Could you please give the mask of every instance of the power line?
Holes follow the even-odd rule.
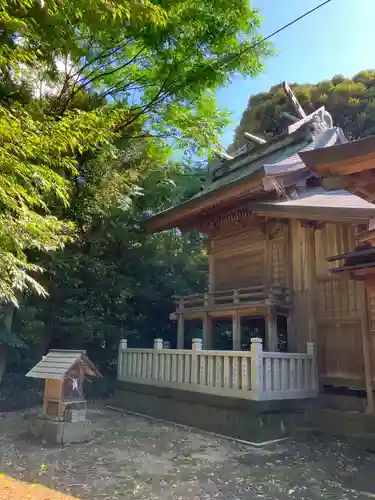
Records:
[[[327,0],[306,12],[300,16],[285,25],[281,27],[277,30],[264,38],[255,44],[253,45],[255,46],[260,43],[265,41],[276,35],[287,28],[298,22],[319,9],[332,1],[333,0]]]
[[[291,21],[265,37],[264,37],[253,44],[239,53],[235,54],[224,63],[230,62],[236,58],[240,56],[245,52],[254,48],[261,44],[293,25],[314,12],[318,10],[332,1],[333,0],[325,0],[325,1],[313,8]]]

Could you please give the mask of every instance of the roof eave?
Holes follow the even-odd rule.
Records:
[[[234,193],[238,187],[248,182],[252,183],[253,187],[257,186],[264,175],[264,167],[261,168],[228,185],[221,186],[216,191],[208,191],[198,198],[192,198],[181,204],[166,210],[146,219],[143,224],[147,232],[152,233],[160,232],[166,230],[171,229],[180,225],[179,223],[186,224],[188,220],[192,219],[203,211],[213,207],[214,204],[223,205],[223,195],[226,195],[225,201],[228,202],[234,197]],[[246,189],[250,192],[250,186],[247,184]]]
[[[364,139],[322,149],[303,152],[299,153],[302,160],[308,167],[323,179],[324,186],[328,189],[335,189],[339,186],[370,202],[375,201],[375,137],[370,137]]]
[[[346,207],[327,207],[293,206],[268,206],[265,204],[257,204],[249,207],[255,215],[276,218],[281,218],[297,220],[312,220],[329,222],[330,221],[351,222],[359,224],[369,222],[367,221],[375,216],[375,210],[366,208]]]
[[[348,175],[354,173],[358,173],[367,170],[374,169],[375,149],[375,136],[370,137],[333,146],[326,148],[315,149],[308,151],[300,152],[299,155],[304,163],[308,167],[318,174],[324,177],[328,175]]]

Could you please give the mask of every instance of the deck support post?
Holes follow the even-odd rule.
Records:
[[[238,311],[234,311],[233,313],[232,326],[232,350],[237,351],[241,350],[241,317]]]
[[[277,321],[277,317],[275,308],[269,307],[267,312],[265,320],[266,325],[266,346],[268,351],[273,352],[278,352],[278,342]]]
[[[177,349],[183,349],[184,347],[184,317],[182,313],[179,313],[177,319]]]
[[[213,349],[214,345],[213,344],[213,326],[212,317],[207,313],[206,312],[203,318],[203,349]]]

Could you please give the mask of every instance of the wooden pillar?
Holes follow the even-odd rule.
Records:
[[[289,227],[290,231],[291,245],[290,259],[292,285],[291,286],[293,302],[292,305],[292,318],[291,325],[293,326],[291,334],[289,347],[292,352],[304,352],[307,341],[317,341],[316,308],[317,284],[315,250],[315,234],[314,229],[303,224],[297,221],[291,221]]]
[[[182,313],[178,314],[177,323],[177,349],[183,349],[184,347],[184,317]]]
[[[214,292],[215,288],[215,259],[214,255],[210,252],[208,259],[208,266],[209,270],[208,277],[208,290],[210,293]]]
[[[316,263],[315,240],[315,232],[313,228],[308,228],[306,234],[306,249],[305,260],[307,265],[306,278],[306,289],[308,293],[307,304],[307,315],[308,319],[307,334],[307,340],[315,342],[317,341],[317,330],[316,307],[316,302],[318,290],[317,280]]]
[[[263,272],[264,280],[264,284],[268,293],[269,288],[271,284],[272,274],[272,249],[271,247],[272,243],[270,237],[270,223],[266,221],[265,225],[264,244],[264,267]]]
[[[266,346],[266,350],[272,352],[278,352],[278,340],[277,323],[277,319],[276,312],[274,308],[270,307],[265,318],[266,342],[265,341]]]
[[[206,312],[203,318],[203,349],[213,349],[214,342],[213,335],[213,326],[212,317],[207,313]]]
[[[242,350],[241,349],[241,317],[238,311],[234,311],[233,315],[232,326],[232,349],[236,351]]]
[[[367,401],[366,413],[374,413],[374,401],[372,387],[371,357],[370,356],[369,328],[368,314],[367,307],[367,292],[365,282],[361,287],[360,301],[361,309],[361,329],[362,339],[363,355],[365,378]]]

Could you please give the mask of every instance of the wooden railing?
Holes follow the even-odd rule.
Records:
[[[190,309],[217,308],[228,306],[242,306],[254,304],[264,303],[268,305],[288,305],[290,301],[289,293],[287,288],[279,284],[275,284],[268,287],[262,285],[229,290],[225,290],[184,296],[174,296],[177,310]]]
[[[315,350],[315,343],[308,343],[307,353],[275,353],[263,351],[261,339],[252,339],[251,351],[220,351],[202,350],[202,339],[193,339],[192,350],[176,349],[163,349],[163,341],[157,338],[153,349],[128,349],[126,340],[121,341],[119,352],[118,369],[118,380],[122,381],[159,386],[204,393],[255,400],[294,399],[316,397],[318,389]]]

